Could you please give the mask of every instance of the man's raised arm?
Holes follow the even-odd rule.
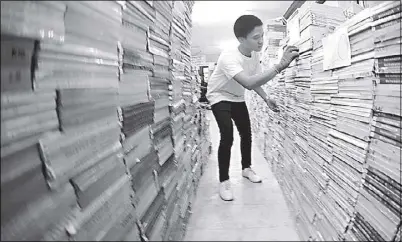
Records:
[[[252,90],[265,84],[272,79],[283,70],[287,68],[294,59],[299,56],[298,48],[293,46],[288,46],[285,50],[282,58],[279,64],[275,65],[271,68],[264,72],[260,74],[252,75],[253,76],[248,75],[243,71],[235,75],[233,78],[236,81],[247,89]]]

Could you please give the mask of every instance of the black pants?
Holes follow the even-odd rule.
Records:
[[[250,120],[248,110],[245,102],[233,102],[223,101],[212,105],[212,110],[218,125],[220,132],[220,143],[218,151],[219,175],[220,182],[222,182],[229,179],[229,170],[231,154],[231,149],[233,142],[233,131],[232,118],[238,130],[241,140],[242,169],[249,168],[251,165],[251,144],[252,142]]]

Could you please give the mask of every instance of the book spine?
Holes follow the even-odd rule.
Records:
[[[366,176],[365,180],[371,185],[375,187],[378,191],[380,191],[385,195],[384,200],[388,200],[390,202],[391,202],[390,200],[391,200],[396,203],[400,203],[399,198],[401,193],[397,194],[391,190],[389,189],[393,187],[387,186],[375,179],[369,176]],[[390,199],[385,199],[386,197],[390,198]]]
[[[52,110],[56,110],[56,102],[53,100],[49,100],[49,102],[40,103],[27,105],[19,106],[10,108],[2,109],[1,112],[1,120],[4,121],[2,120],[14,119],[21,116],[29,116],[27,115],[33,116],[33,114],[35,114]]]
[[[399,64],[401,61],[401,56],[389,56],[391,57],[386,57],[377,59],[377,63],[378,67],[387,67],[400,66]]]
[[[380,202],[383,206],[394,214],[397,215],[398,213],[398,209],[396,209],[395,204],[394,202],[387,201],[387,198],[382,195],[379,194],[374,186],[370,184],[365,184],[364,187],[365,191],[369,194],[374,198]]]
[[[20,141],[21,139],[34,136],[34,135],[43,133],[47,131],[57,130],[59,123],[57,119],[57,115],[55,114],[53,118],[47,121],[46,120],[42,122],[38,123],[34,123],[24,127],[22,127],[18,129],[8,130],[4,130],[4,134],[2,131],[1,134],[1,141],[2,145],[8,145],[14,142]]]
[[[400,5],[394,8],[392,8],[383,12],[375,14],[372,16],[373,20],[374,21],[378,21],[376,20],[382,19],[388,16],[402,12],[401,11],[401,7]]]
[[[23,149],[19,152],[1,158],[1,184],[8,182],[17,177],[29,171],[35,167],[41,165],[42,163],[40,159],[39,154],[37,143],[35,143]]]
[[[83,192],[89,188],[90,186],[96,182],[107,173],[113,169],[117,162],[118,163],[122,161],[118,157],[117,153],[113,153],[113,154],[107,157],[95,165],[93,166],[76,176],[71,179],[71,182],[76,189],[77,192]]]
[[[1,123],[2,129],[7,130],[11,130],[21,128],[30,125],[43,123],[45,121],[49,120],[54,119],[56,114],[56,118],[57,120],[56,110],[52,110],[48,111],[42,112],[41,113],[30,116],[25,116],[21,117],[11,120],[7,120]]]
[[[101,240],[104,241],[121,241],[121,240],[132,228],[136,227],[136,221],[137,217],[135,211],[132,206],[131,204],[130,204],[126,206],[126,209],[116,222],[107,232],[103,237]]]
[[[368,173],[372,175],[370,176],[379,181],[382,180],[389,184],[393,187],[397,189],[398,189],[399,193],[402,189],[402,188],[401,184],[384,174],[380,171],[370,166],[368,168]]]
[[[78,200],[78,204],[79,204],[81,208],[85,209],[88,205],[100,195],[101,195],[104,190],[115,182],[121,177],[125,175],[125,167],[123,163],[117,163],[112,170],[109,171],[105,174],[98,180],[83,191],[79,193]]]
[[[47,91],[48,92],[32,92],[10,93],[2,93],[1,98],[1,109],[11,108],[12,107],[17,107],[23,105],[28,105],[28,104],[45,102],[48,100],[55,100],[56,98],[56,93],[55,91],[51,92]]]
[[[396,141],[396,142],[401,140],[401,136],[391,132],[380,127],[375,127],[374,129],[374,133],[375,132],[379,134],[389,138]]]
[[[71,229],[67,232],[74,237],[76,237],[80,230],[85,230],[84,225],[88,223],[95,214],[100,211],[102,207],[104,207],[111,204],[107,204],[108,201],[113,200],[113,196],[116,200],[117,195],[122,195],[126,190],[129,183],[129,176],[123,176],[116,182],[110,187],[105,190],[100,197],[99,197],[86,208],[79,213],[74,221],[71,221],[71,224],[69,226]]]
[[[379,77],[379,84],[400,84],[402,83],[401,78],[401,74],[380,74]]]

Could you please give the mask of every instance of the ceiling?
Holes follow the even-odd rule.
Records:
[[[237,43],[236,39],[233,32],[233,24],[238,17],[244,14],[253,14],[260,18],[264,22],[269,19],[273,19],[283,16],[283,15],[292,3],[292,1],[195,1],[192,17],[193,26],[192,31],[192,55],[205,55],[208,62],[215,62],[219,56],[222,46],[233,45]]]

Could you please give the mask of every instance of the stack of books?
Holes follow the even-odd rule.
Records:
[[[172,156],[174,151],[172,139],[172,132],[170,124],[170,117],[168,117],[168,118],[158,123],[156,123],[152,126],[151,130],[152,136],[154,143],[155,148],[158,152],[160,164],[161,166],[166,162],[168,158]]]
[[[36,57],[36,69],[34,75],[34,85],[35,89],[59,89],[82,88],[118,88],[118,79],[117,75],[118,67],[118,57],[116,49],[119,33],[119,17],[121,13],[121,6],[114,2],[105,2],[98,6],[89,0],[84,2],[68,3],[64,18],[65,34],[63,43],[41,41],[39,45],[39,51]],[[106,9],[114,9],[115,11],[106,12]]]
[[[120,108],[119,109],[120,116],[120,120],[122,124],[122,132],[125,139],[135,134],[140,130],[148,125],[154,123],[154,119],[155,105],[154,101],[148,101],[150,102],[136,104],[131,106]]]
[[[312,72],[310,88],[311,93],[310,126],[308,138],[308,143],[309,147],[308,152],[308,156],[316,170],[313,174],[315,178],[312,187],[318,203],[322,192],[326,190],[328,186],[329,178],[325,171],[325,167],[332,161],[332,148],[328,140],[328,133],[335,127],[336,121],[336,113],[330,105],[331,96],[335,95],[338,91],[338,79],[331,77],[331,71],[324,71],[323,66],[323,50],[322,39],[316,38],[314,40],[312,56]],[[313,233],[309,232],[313,238],[322,236],[316,232]],[[316,214],[319,214],[321,208],[318,208]],[[318,221],[319,216],[316,216],[315,221]],[[325,35],[320,35],[318,36],[322,37]]]
[[[395,33],[400,25],[400,15],[401,4],[397,2],[387,2],[372,8],[371,16],[372,22],[371,36],[372,34],[370,49],[374,54],[374,71],[376,76],[375,80],[373,108],[374,114],[371,121],[370,143],[366,160],[367,171],[356,207],[356,214],[350,236],[362,240],[387,240],[391,241],[397,238],[400,225],[400,217],[401,205],[399,200],[401,193],[400,176],[401,172],[400,163],[401,143],[400,132],[401,128],[400,97],[401,74],[400,63],[401,56],[400,51],[400,36]]]
[[[156,176],[157,175],[154,171],[159,171],[159,163],[157,154],[155,150],[151,148],[147,155],[140,159],[130,168],[130,173],[132,177],[133,189],[136,194],[135,199],[135,205],[138,215],[140,219],[144,216],[147,210],[152,203],[155,198],[160,190],[159,184],[157,183]]]
[[[184,124],[183,117],[184,119],[185,113],[184,115],[185,106],[185,102],[186,101],[182,100],[181,101],[175,104],[170,107],[171,117],[171,122],[172,136],[175,152],[177,154],[181,154],[183,149],[184,149],[185,137],[182,128]]]
[[[128,232],[135,226],[134,221],[137,219],[135,214],[127,215],[130,213],[134,213],[132,205],[132,198],[134,194],[130,184],[130,180],[128,176],[120,176],[120,178],[102,192],[101,196],[94,200],[89,206],[84,209],[76,208],[73,215],[74,219],[67,224],[66,230],[71,239],[78,240],[104,240],[106,239],[119,240],[123,239]],[[128,218],[129,218],[127,223],[122,222]]]
[[[280,41],[286,37],[286,27],[284,24],[282,19],[273,19],[265,22],[266,26],[264,34],[264,50],[262,54],[261,61],[263,67],[269,67],[273,65],[278,63],[280,56],[279,57],[280,51]]]
[[[205,139],[208,128],[205,112],[194,102],[196,81],[192,76],[190,61],[190,18],[193,2],[154,1],[56,2],[2,2],[1,19],[2,78],[1,117],[2,127],[1,150],[2,240],[107,240],[111,241],[174,240],[182,238],[196,186],[210,152],[210,142]],[[179,80],[171,73],[175,63],[179,63]],[[181,127],[186,123],[187,138]],[[180,83],[180,87],[169,84]]]
[[[169,16],[169,11],[164,4],[142,1],[123,2],[122,27],[123,37],[119,43],[120,73],[119,93],[120,101],[120,115],[123,126],[123,137],[122,142],[125,154],[125,162],[132,178],[132,183],[135,194],[134,204],[139,218],[138,226],[142,238],[148,238],[153,227],[143,223],[152,222],[157,214],[147,212],[151,207],[160,191],[160,187],[157,181],[158,173],[160,169],[158,153],[155,149],[155,142],[159,141],[152,134],[163,129],[164,120],[169,117],[168,104],[169,62],[168,57],[169,45],[166,31],[169,27],[165,16]],[[147,214],[148,220],[143,220]],[[166,134],[162,132],[163,138]]]
[[[17,36],[34,40],[41,40],[59,43],[63,42],[65,35],[64,15],[66,10],[66,3],[61,1],[55,1],[51,2],[5,2],[1,3],[1,32],[2,36],[5,35]],[[35,22],[31,21],[33,19],[37,20]]]
[[[370,100],[372,100],[372,80],[369,74],[362,71],[360,75],[358,68],[355,69],[350,66],[327,70],[328,76],[319,69],[318,77],[323,80],[316,83],[325,88],[322,92],[330,94],[325,97],[325,105],[331,115],[327,115],[326,143],[330,148],[323,167],[326,175],[329,177],[328,185],[323,194],[319,198],[321,210],[318,222],[321,225],[318,228],[319,237],[328,240],[343,239],[353,217],[354,208],[359,190],[361,186],[361,180],[363,173],[364,158],[368,143],[368,133],[369,129],[367,120],[370,116],[371,111]],[[361,58],[364,52],[356,52],[357,49],[353,38],[360,38],[365,36],[364,30],[353,33],[357,21],[352,18],[336,28],[341,29],[347,29],[349,36],[352,62],[352,67],[355,63],[353,58]],[[324,58],[328,53],[328,49],[333,47],[323,45]]]
[[[5,207],[13,200],[18,202],[6,209],[9,217],[4,216],[2,239],[7,240],[58,240],[69,240],[64,227],[73,220],[74,206],[78,206],[74,189],[80,189],[73,186],[70,181],[119,150],[119,135],[115,130],[119,129],[116,114],[116,108],[110,95],[104,95],[111,103],[97,102],[94,110],[85,105],[72,107],[79,103],[90,103],[91,98],[98,98],[97,93],[86,89],[79,90],[77,88],[116,87],[117,76],[116,67],[117,54],[114,47],[114,55],[96,44],[96,33],[87,31],[93,23],[89,20],[80,25],[73,21],[82,21],[85,15],[94,11],[90,3],[72,4],[68,6],[68,12],[65,3],[57,2],[45,2],[2,3],[2,19],[2,37],[5,41],[5,47],[10,44],[10,34],[30,39],[15,42],[15,47],[10,46],[11,54],[10,58],[5,55],[5,64],[11,64],[19,59],[26,59],[11,70],[8,82],[2,82],[2,86],[10,86],[9,91],[19,91],[14,95],[2,94],[2,114],[4,111],[4,121],[14,118],[13,125],[6,123],[2,135],[2,165],[8,173],[5,177],[2,192],[2,200]],[[108,181],[101,180],[102,176],[96,177],[85,187],[81,182],[80,187],[85,194],[77,195],[81,207],[92,206],[95,199],[102,196],[99,192],[99,182],[103,182],[101,189],[106,190],[113,182],[108,173]],[[28,198],[22,194],[27,194],[26,189],[37,191],[36,196]],[[34,162],[27,163],[27,158],[31,161],[40,156],[41,164]],[[17,127],[27,121],[23,130]],[[12,167],[9,162],[13,159],[17,159]],[[36,92],[28,92],[30,85]],[[23,19],[36,19],[27,23]],[[98,64],[100,60],[104,60],[104,65]],[[111,44],[116,47],[117,40]],[[63,131],[49,133],[58,129]],[[15,80],[21,83],[16,86]],[[97,22],[104,21],[105,17]],[[92,45],[88,44],[91,38]],[[86,92],[88,97],[82,95]],[[47,204],[52,204],[50,209]],[[77,12],[77,8],[83,11]]]
[[[103,120],[106,122],[117,122],[117,117],[118,95],[117,89],[89,88],[79,88],[75,89],[61,89],[57,91],[57,109],[60,122],[60,127],[62,131],[67,132],[76,128],[82,127],[89,124]]]
[[[301,237],[306,240],[346,240],[350,241],[373,240],[394,240],[400,238],[400,219],[396,218],[400,211],[400,205],[396,198],[400,197],[401,190],[399,182],[400,174],[399,160],[401,145],[399,136],[401,115],[400,110],[400,37],[397,29],[400,24],[400,3],[395,1],[380,4],[375,7],[364,10],[345,22],[342,9],[311,3],[307,3],[297,11],[300,18],[300,35],[297,43],[302,55],[282,74],[278,75],[268,89],[277,102],[281,113],[272,115],[254,93],[246,98],[252,110],[251,119],[258,122],[252,128],[260,148],[268,159],[288,201],[289,206],[295,215]],[[328,68],[324,61],[333,46],[326,46],[323,40],[327,35],[336,34],[346,29],[350,50],[350,63]],[[293,43],[297,37],[292,23],[292,35]]]
[[[55,191],[50,191],[46,181],[40,151],[38,146],[39,140],[44,136],[57,131],[59,124],[56,111],[56,91],[33,92],[32,90],[19,92],[9,91],[3,92],[2,88],[1,99],[1,124],[2,128],[1,137],[1,219],[2,232],[1,236],[2,240],[25,240],[36,239],[41,240],[53,235],[58,238],[65,240],[59,226],[66,221],[68,215],[76,199],[73,188],[69,183]],[[48,204],[55,204],[49,208]]]
[[[154,144],[159,156],[160,166],[173,154],[173,146],[171,138],[169,105],[170,101],[169,94],[169,85],[171,82],[170,62],[169,58],[170,46],[169,32],[167,31],[171,28],[172,12],[172,6],[166,2],[155,4],[153,11],[157,17],[150,29],[150,33],[148,37],[148,51],[153,54],[154,64],[153,76],[150,83],[151,96],[155,101],[155,122],[151,130],[154,135]]]

